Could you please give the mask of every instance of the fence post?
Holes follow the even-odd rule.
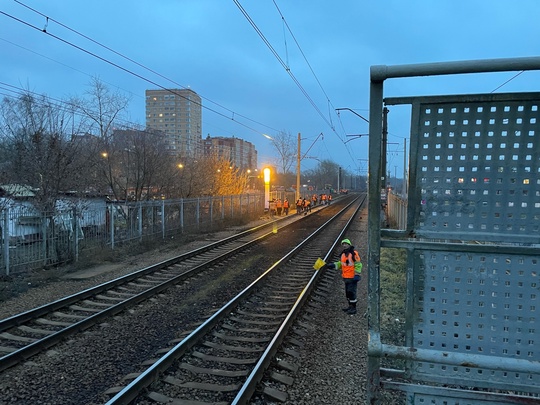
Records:
[[[196,211],[196,217],[197,229],[200,229],[200,199],[198,196],[197,200]]]
[[[46,212],[41,214],[40,229],[41,242],[42,252],[43,265],[44,267],[47,263],[48,251],[47,246],[48,248],[48,243],[47,236],[49,232],[48,233],[47,224],[47,214]],[[54,243],[54,239],[52,237],[51,239],[51,243]],[[54,237],[54,235],[51,231],[51,236]],[[54,230],[54,228],[50,229]]]
[[[184,199],[181,199],[180,204],[180,223],[181,233],[185,232],[184,231]]]
[[[165,239],[165,228],[166,230],[165,221],[165,202],[166,201],[162,200],[161,215],[162,233],[162,239]]]
[[[222,196],[221,200],[221,216],[222,222],[225,218],[225,196]]]
[[[211,196],[209,198],[209,208],[210,224],[211,229],[213,226],[213,212],[214,198],[215,197]]]
[[[78,263],[78,253],[79,245],[78,230],[79,226],[77,214],[77,208],[73,207],[72,213],[73,211],[73,222],[72,220],[73,226],[73,231],[72,233],[74,238],[73,245],[73,250],[74,261]]]
[[[138,215],[138,221],[137,221],[139,236],[139,241],[142,241],[143,235],[143,221],[142,214],[143,212],[142,207],[142,203],[140,202],[138,202],[138,211],[137,209]]]
[[[110,213],[110,225],[111,245],[111,250],[114,250],[115,242],[115,236],[114,231],[115,227],[114,223],[115,215],[114,207],[111,203],[109,211]]]
[[[10,268],[9,245],[9,209],[2,209],[3,220],[2,233],[2,238],[4,242],[3,247],[4,245],[4,262],[6,270],[6,276],[9,276],[10,272]]]

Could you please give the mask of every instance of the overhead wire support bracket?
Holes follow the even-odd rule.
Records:
[[[359,117],[368,123],[370,121],[361,115],[357,113],[357,112],[350,108],[337,108],[335,109],[338,113],[339,116],[339,111],[343,110],[347,110],[351,112]]]

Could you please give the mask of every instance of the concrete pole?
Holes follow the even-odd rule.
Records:
[[[300,197],[300,172],[301,152],[301,135],[302,134],[298,133],[297,150],[297,157],[296,178],[296,202]]]

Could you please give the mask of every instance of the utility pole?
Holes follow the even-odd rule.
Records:
[[[298,135],[297,148],[297,157],[296,178],[296,202],[300,197],[300,172],[301,152],[301,135],[299,131]]]
[[[387,161],[387,137],[388,133],[387,124],[388,108],[384,107],[383,110],[382,133],[382,148],[381,165],[382,171],[381,169],[382,174],[381,181],[382,186],[385,188],[387,187],[386,171]]]

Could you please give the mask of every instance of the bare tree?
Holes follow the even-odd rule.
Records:
[[[129,99],[119,92],[113,93],[98,77],[93,77],[84,98],[80,100],[75,100],[73,103],[78,109],[82,117],[88,118],[89,123],[87,132],[97,134],[103,140],[108,140],[112,134],[114,126],[118,124],[118,120],[122,118],[122,113],[126,111],[129,103]]]
[[[107,194],[111,194],[115,200],[127,200],[127,183],[131,183],[131,169],[124,166],[128,164],[130,155],[126,156],[125,149],[129,150],[130,145],[125,145],[124,141],[113,138],[114,127],[124,127],[118,123],[128,106],[129,99],[118,92],[114,93],[98,78],[94,77],[85,93],[83,98],[74,97],[71,102],[84,125],[86,134],[90,134],[93,139],[88,145],[86,152],[87,157],[93,164],[92,179],[98,191]]]
[[[175,175],[173,168],[174,158],[167,153],[165,139],[163,134],[152,130],[115,130],[108,143],[108,149],[101,156],[103,173],[116,200],[123,200],[138,201],[159,198],[167,194],[170,183],[169,179]]]
[[[277,169],[283,173],[289,173],[293,165],[297,158],[297,142],[293,136],[288,132],[284,131],[280,131],[272,138],[271,142],[278,155],[278,160],[276,163]]]
[[[318,163],[317,168],[307,171],[304,176],[310,177],[312,181],[317,189],[334,188],[337,186],[337,180],[339,168],[339,165],[329,160],[323,160]]]
[[[246,186],[247,178],[241,174],[240,170],[236,167],[232,166],[229,160],[215,156],[202,158],[200,174],[203,176],[203,188],[199,191],[201,195],[208,195],[212,196],[225,195],[233,195],[242,193]]]
[[[72,137],[71,132],[74,126],[72,112],[63,105],[52,103],[46,96],[36,96],[28,92],[16,99],[5,97],[0,106],[0,118],[2,122],[0,132],[5,150],[10,152],[8,159],[3,165],[3,171],[6,180],[31,186],[37,190],[35,201],[36,207],[44,212],[49,212],[53,211],[60,192],[72,190],[77,187],[80,175],[86,171],[87,163],[79,158],[82,146],[78,139]]]

